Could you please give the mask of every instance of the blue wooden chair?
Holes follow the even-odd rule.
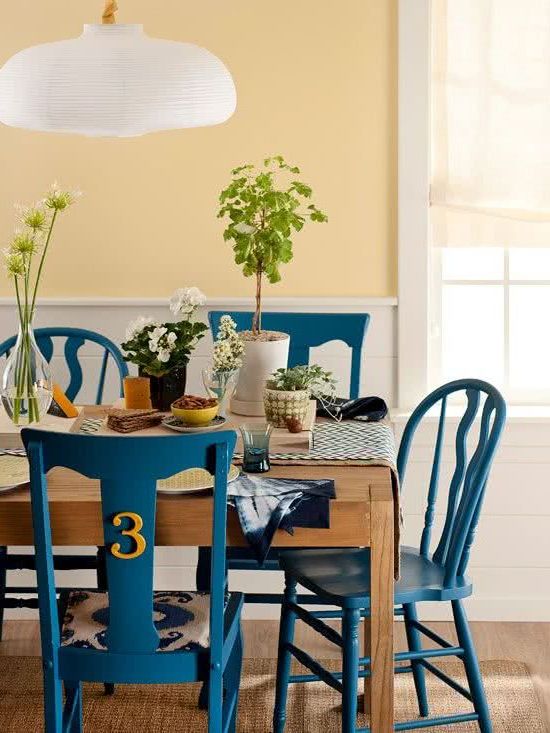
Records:
[[[120,395],[123,396],[122,382],[123,378],[128,375],[128,368],[118,347],[110,340],[101,334],[84,329],[67,327],[47,327],[35,329],[34,333],[38,345],[45,358],[49,362],[53,356],[54,338],[65,339],[64,353],[70,376],[70,382],[64,390],[68,398],[72,401],[76,399],[82,387],[83,381],[83,373],[79,358],[79,349],[87,342],[93,342],[104,349],[100,369],[96,394],[96,404],[102,404],[106,373],[109,357],[111,357],[117,366],[120,377]],[[0,344],[0,357],[9,355],[16,341],[16,336],[12,336]]]
[[[296,313],[268,312],[262,314],[262,328],[268,330],[281,331],[290,335],[290,343],[288,365],[290,367],[309,363],[309,349],[335,340],[344,341],[352,350],[350,385],[350,399],[359,397],[362,349],[364,340],[370,321],[370,315],[357,313]],[[210,311],[208,315],[211,329],[214,339],[218,331],[221,316],[225,314],[230,315],[236,323],[239,331],[251,329],[252,312],[242,312]]]
[[[462,600],[472,594],[472,582],[465,574],[480,514],[489,472],[505,422],[506,406],[501,394],[487,382],[466,378],[442,386],[423,400],[410,417],[403,434],[398,457],[398,472],[403,482],[413,436],[424,415],[437,403],[441,404],[435,451],[428,491],[425,521],[419,548],[405,547],[401,548],[401,576],[395,587],[395,604],[403,609],[409,651],[396,653],[395,662],[409,664],[396,667],[396,673],[409,672],[413,674],[421,719],[397,723],[394,730],[409,730],[476,720],[482,733],[491,733],[493,729],[481,678],[478,662]],[[302,550],[281,552],[280,563],[285,572],[286,587],[281,616],[276,698],[273,733],[282,733],[285,726],[288,683],[322,680],[343,694],[342,731],[348,733],[356,732],[358,677],[369,677],[371,659],[359,657],[357,637],[361,614],[368,613],[370,589],[370,558],[368,549],[344,550]],[[457,428],[455,445],[456,465],[448,490],[447,508],[442,533],[432,555],[431,542],[444,437],[446,408],[448,397],[465,389],[468,404]],[[343,674],[333,674],[322,667],[305,652],[294,645],[294,625],[298,617],[343,650]],[[430,718],[425,682],[427,669],[474,705],[472,712]],[[458,641],[454,646],[417,620],[416,603],[422,601],[451,602]],[[316,595],[310,602],[336,605],[341,609],[343,618],[341,634],[325,624],[320,613],[310,612],[297,603],[296,588],[298,583]],[[432,663],[433,658],[456,656],[464,662],[469,690],[463,687]],[[468,458],[466,441],[480,408],[484,396],[476,447]],[[289,675],[292,656],[313,673],[308,675]],[[422,649],[421,634],[436,643],[438,648]]]
[[[53,357],[54,339],[65,339],[64,354],[70,377],[69,384],[65,391],[71,401],[75,400],[83,385],[83,372],[79,359],[79,350],[87,341],[97,344],[104,349],[99,374],[96,396],[96,404],[101,404],[103,396],[107,366],[109,357],[115,362],[120,376],[120,394],[123,394],[123,378],[128,375],[128,369],[120,351],[114,343],[102,335],[88,330],[68,327],[48,327],[35,329],[36,342],[48,362]],[[0,546],[0,641],[2,637],[4,608],[37,608],[37,598],[6,597],[7,594],[14,595],[35,595],[36,589],[31,587],[7,586],[7,570],[35,569],[34,555],[11,554],[5,546]],[[81,555],[70,555],[56,556],[53,561],[57,570],[92,569],[98,573],[98,587],[104,587],[103,558],[103,548],[99,548],[97,557]],[[8,356],[16,341],[15,335],[0,343],[0,357]]]
[[[350,398],[356,398],[359,394],[361,359],[363,343],[370,321],[370,314],[344,313],[289,313],[269,312],[262,314],[262,328],[270,330],[281,331],[290,335],[290,345],[288,365],[293,366],[309,363],[309,349],[334,340],[344,341],[352,350],[350,386]],[[263,565],[259,566],[252,552],[247,548],[228,548],[228,569],[245,570],[280,570],[277,550],[271,551]],[[218,332],[221,316],[228,313],[237,324],[238,330],[246,330],[251,328],[252,312],[241,312],[210,311],[208,315],[213,338]],[[209,588],[208,574],[210,565],[209,548],[199,548],[199,556],[197,568],[197,588]],[[260,593],[246,593],[246,602],[280,604],[282,600],[282,594]]]
[[[32,511],[36,554],[43,668],[46,733],[80,733],[82,729],[82,682],[110,680],[115,683],[180,683],[208,680],[208,733],[235,733],[242,651],[240,620],[243,597],[238,593],[225,594],[225,563],[227,503],[227,476],[236,438],[234,431],[184,436],[126,437],[68,435],[26,428],[21,432],[30,462]],[[212,589],[209,595],[193,592],[154,592],[153,587],[157,479],[165,478],[192,467],[206,468],[214,477],[212,546]],[[108,593],[73,591],[64,594],[59,609],[56,598],[46,475],[55,466],[63,466],[100,481]],[[63,706],[62,686],[67,700]]]

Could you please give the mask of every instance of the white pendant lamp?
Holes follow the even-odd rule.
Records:
[[[231,118],[236,106],[236,92],[232,77],[222,62],[207,50],[192,44],[150,38],[144,34],[142,26],[115,24],[114,13],[117,8],[115,0],[108,0],[101,25],[84,25],[84,32],[79,38],[40,45],[18,52],[0,70],[0,121],[9,126],[33,130],[70,133],[92,136],[129,137],[142,135],[154,131],[215,125]]]

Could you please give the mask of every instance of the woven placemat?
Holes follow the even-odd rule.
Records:
[[[105,696],[101,685],[93,684],[84,687],[84,733],[93,733],[202,733],[206,732],[206,714],[197,709],[198,685],[118,685],[114,696]],[[547,733],[542,711],[527,667],[521,663],[505,661],[487,661],[481,666],[494,726],[494,733]],[[42,680],[40,659],[28,657],[0,657],[0,730],[4,733],[37,732],[42,730]],[[284,733],[313,733],[317,731],[335,732],[341,729],[340,696],[321,682],[304,685],[291,685],[287,710],[289,719]],[[275,677],[275,661],[258,659],[245,661],[242,678],[237,733],[268,733],[272,730],[271,719],[273,712]],[[430,715],[445,715],[471,711],[471,704],[428,673],[427,677]],[[418,719],[413,679],[410,674],[396,675],[396,721]],[[476,723],[437,727],[441,733],[480,733]],[[437,664],[464,685],[465,681],[462,665],[456,661]],[[322,662],[325,667],[336,669],[335,662]],[[366,725],[364,716],[359,715],[358,726]]]
[[[196,491],[205,490],[213,488],[214,482],[213,476],[205,469],[193,468],[181,472],[166,479],[159,480],[157,483],[157,490],[167,493],[177,493],[185,491]],[[229,482],[234,481],[240,474],[240,469],[236,466],[232,465],[229,470],[228,479]]]
[[[29,482],[29,464],[25,456],[12,455],[8,453],[2,453],[0,456],[0,492]]]

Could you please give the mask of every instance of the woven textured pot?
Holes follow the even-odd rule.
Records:
[[[264,405],[266,420],[276,427],[286,427],[286,422],[288,418],[298,419],[303,424],[307,413],[310,398],[308,390],[285,391],[275,390],[265,388],[264,393]]]

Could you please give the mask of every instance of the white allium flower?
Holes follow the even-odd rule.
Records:
[[[156,319],[150,316],[146,317],[140,315],[136,320],[130,323],[127,328],[125,340],[128,341],[132,340],[134,337],[140,333],[146,328],[152,325],[157,325]]]
[[[190,314],[194,312],[196,308],[205,304],[206,302],[206,296],[196,287],[192,287],[188,288],[181,288],[175,291],[170,300],[170,310],[174,315],[185,314]]]
[[[217,371],[231,371],[238,369],[242,366],[242,355],[244,351],[244,346],[236,331],[236,322],[228,315],[223,315],[220,320],[220,325],[216,341],[214,345],[213,360],[214,369]]]

